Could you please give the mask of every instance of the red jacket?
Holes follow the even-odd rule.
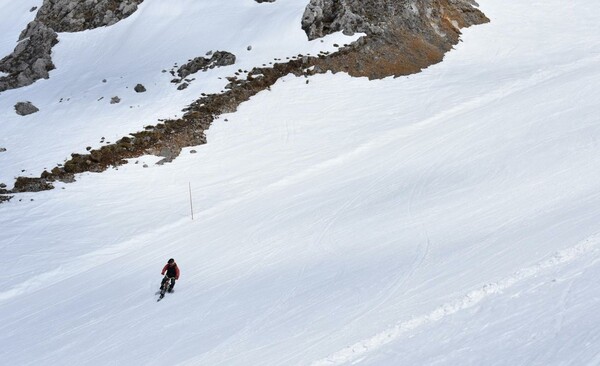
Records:
[[[169,267],[171,266],[167,263],[163,268],[161,274],[164,275],[166,271],[168,276],[169,274],[169,277],[175,277],[176,280],[178,280],[180,275],[180,272],[178,267],[176,263],[175,264],[173,267]]]

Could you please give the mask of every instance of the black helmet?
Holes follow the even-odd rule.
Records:
[[[176,261],[172,258],[171,257],[168,261],[169,264],[171,264],[175,262]]]

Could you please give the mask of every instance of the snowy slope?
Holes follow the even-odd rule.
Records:
[[[591,0],[529,2],[485,0],[480,4],[492,23],[466,30],[462,42],[441,63],[410,77],[372,81],[340,75],[319,75],[306,82],[291,75],[214,123],[208,133],[208,144],[185,152],[171,164],[154,167],[155,156],[100,174],[84,174],[78,181],[47,192],[20,195],[0,208],[0,266],[6,269],[0,299],[0,358],[11,364],[161,365],[167,363],[190,365],[600,365],[599,299],[600,295],[600,124],[598,120],[600,66],[599,10]],[[175,256],[183,273],[174,293],[158,304],[154,300],[163,263]],[[190,217],[188,182],[193,187],[194,221]],[[123,22],[142,22],[142,12]]]
[[[87,146],[96,148],[102,145],[101,138],[105,137],[105,143],[113,142],[148,125],[156,125],[160,119],[182,116],[181,110],[199,97],[201,93],[221,92],[228,82],[225,77],[233,75],[238,69],[245,70],[301,54],[317,54],[321,51],[335,51],[334,44],[350,43],[360,35],[349,37],[338,34],[309,42],[305,33],[299,26],[306,2],[298,0],[259,4],[252,0],[230,0],[226,3],[211,1],[186,0],[168,1],[144,1],[134,14],[112,26],[76,33],[59,33],[59,44],[51,52],[56,69],[50,72],[50,79],[39,81],[28,87],[0,93],[0,118],[3,132],[0,138],[0,146],[8,150],[0,156],[0,181],[11,187],[16,176],[39,176],[44,169],[50,169],[69,158],[71,153],[84,153]],[[188,77],[195,79],[186,90],[179,91],[176,84],[170,83],[174,76],[162,70],[171,70],[175,64],[182,65],[189,60],[219,50],[236,54],[236,64],[194,74]],[[6,0],[0,0],[0,11],[6,18],[16,14],[18,20],[0,39],[0,49],[5,51],[2,57],[11,52],[21,31],[34,16],[28,4]],[[38,113],[24,117],[15,114],[13,106],[20,101],[30,101],[40,109]],[[132,89],[140,82],[148,89],[146,93],[137,93]],[[113,96],[120,96],[121,104],[109,104]]]

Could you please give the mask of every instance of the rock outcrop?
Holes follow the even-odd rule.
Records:
[[[32,21],[21,34],[17,45],[12,54],[3,58],[0,62],[0,70],[8,75],[0,78],[0,92],[29,85],[40,79],[47,79],[51,70],[55,68],[51,58],[51,49],[58,42],[56,33],[51,29],[42,23],[37,21]]]
[[[352,35],[357,32],[363,32],[370,36],[381,35],[402,29],[424,34],[443,29],[443,23],[455,21],[451,26],[457,29],[470,25],[477,24],[486,19],[484,15],[474,7],[478,4],[472,0],[399,0],[393,1],[363,0],[311,0],[305,11],[302,20],[302,26],[310,39],[316,39],[337,31],[342,31],[347,35]]]
[[[198,57],[192,60],[179,68],[177,72],[178,76],[182,79],[201,70],[204,71],[218,67],[226,66],[234,64],[236,60],[236,56],[230,52],[224,51],[217,51],[212,53],[210,58]]]
[[[29,115],[35,113],[39,111],[39,109],[30,102],[26,102],[18,102],[14,107],[17,114],[23,116]]]
[[[9,75],[0,77],[0,92],[29,85],[40,79],[49,79],[49,72],[55,68],[51,58],[51,49],[58,41],[58,36],[56,32],[76,32],[114,24],[135,12],[138,6],[144,0],[87,0],[83,1],[69,0],[45,0],[38,12],[35,20],[29,23],[27,27],[21,34],[14,52],[0,60],[0,71]]]
[[[36,19],[58,32],[76,32],[112,25],[134,13],[143,0],[88,0],[84,1],[68,0],[45,0],[43,4],[36,15]]]
[[[358,32],[367,34],[351,47],[330,58],[325,66],[334,71],[344,71],[354,76],[366,76],[370,78],[378,78],[403,75],[413,73],[442,60],[444,54],[458,42],[461,28],[490,21],[476,7],[476,2],[472,0],[398,0],[394,1],[368,0],[311,0],[302,18],[302,27],[311,40],[339,31],[350,36]]]

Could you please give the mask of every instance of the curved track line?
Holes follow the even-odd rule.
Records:
[[[311,366],[324,366],[341,365],[355,361],[369,353],[378,349],[396,340],[409,331],[438,321],[446,317],[474,306],[491,296],[499,293],[523,281],[534,277],[544,271],[573,261],[593,252],[597,252],[600,245],[600,233],[591,236],[576,245],[557,252],[550,258],[534,265],[520,270],[505,278],[495,282],[485,284],[478,289],[469,292],[463,296],[444,304],[427,314],[419,316],[407,321],[403,321],[377,334],[338,351],[323,359],[313,362]]]

